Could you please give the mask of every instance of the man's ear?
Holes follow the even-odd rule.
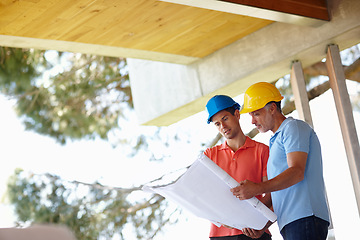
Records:
[[[237,117],[237,119],[240,119],[240,111],[236,109],[234,113],[235,117]]]
[[[272,114],[276,112],[277,111],[277,107],[275,102],[273,102],[270,104],[270,108],[269,109]]]

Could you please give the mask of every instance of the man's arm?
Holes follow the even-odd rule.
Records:
[[[287,154],[287,158],[288,168],[280,174],[274,178],[270,180],[260,183],[255,183],[248,180],[242,181],[239,186],[232,189],[231,190],[235,196],[242,200],[250,198],[265,193],[269,193],[280,190],[285,189],[303,180],[304,176],[307,158],[307,152],[292,152]]]

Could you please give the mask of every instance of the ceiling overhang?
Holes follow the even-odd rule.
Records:
[[[303,67],[310,66],[326,57],[326,49],[329,44],[337,44],[341,50],[348,48],[360,42],[360,6],[356,0],[331,1],[329,6],[332,13],[332,21],[326,21],[317,27],[279,22],[275,22],[197,61],[185,67],[177,65],[165,64],[148,61],[130,61],[133,71],[132,85],[133,93],[138,100],[144,95],[144,100],[135,102],[139,118],[142,124],[149,125],[166,126],[204,110],[207,100],[216,94],[225,94],[234,97],[244,92],[252,83],[260,81],[272,82],[290,73],[292,61],[301,61]],[[144,81],[140,79],[156,79],[155,82]],[[154,93],[151,88],[154,83],[157,88]],[[149,75],[150,69],[154,69],[154,75]],[[150,98],[152,104],[146,104]]]

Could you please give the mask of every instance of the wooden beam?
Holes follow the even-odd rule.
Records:
[[[323,20],[329,21],[330,19],[328,11],[327,6],[326,0],[304,0],[300,1],[286,0],[220,0],[220,1],[239,4],[264,9],[297,15],[302,16]]]
[[[301,62],[299,61],[294,61],[292,65],[291,73],[290,75],[292,90],[294,95],[295,101],[295,105],[299,115],[299,118],[303,120],[308,123],[311,127],[313,127],[313,123],[310,108],[308,96],[305,84],[305,80],[302,68]]]
[[[346,85],[345,78],[344,69],[342,65],[338,45],[329,45],[327,49],[327,57],[326,64],[329,76],[330,85],[332,89],[334,97],[336,107],[341,129],[343,139],[348,160],[349,167],[351,175],[356,199],[359,213],[360,215],[360,148],[355,125],[354,120],[352,108],[349,96]]]
[[[241,1],[223,0],[159,0],[161,1],[201,8],[230,13],[262,19],[304,26],[317,27],[321,26],[330,20],[325,0],[314,0],[315,4],[310,0],[300,1],[278,0],[274,3],[275,0],[251,0],[253,1],[245,0]]]

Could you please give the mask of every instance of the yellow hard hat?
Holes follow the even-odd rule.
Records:
[[[246,91],[244,97],[244,102],[240,112],[241,114],[246,113],[252,112],[258,110],[262,108],[268,103],[273,101],[278,102],[282,100],[283,98],[280,93],[278,89],[273,85],[269,83],[265,82],[258,82],[249,87]]]

